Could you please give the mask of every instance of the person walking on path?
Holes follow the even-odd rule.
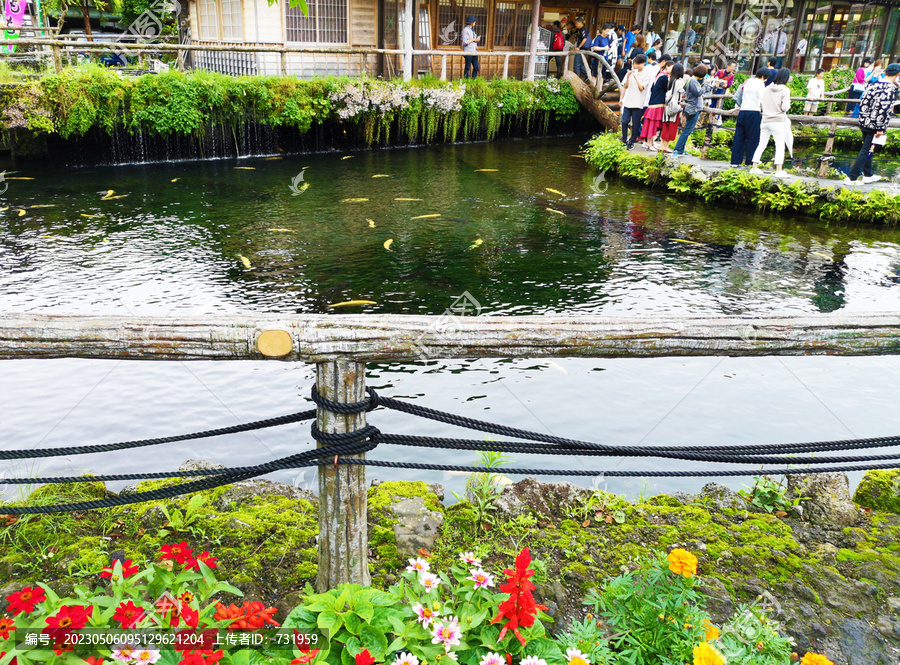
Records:
[[[824,76],[827,71],[821,67],[816,71],[816,76],[811,78],[807,82],[807,88],[809,101],[804,104],[804,115],[810,116],[814,114],[818,111],[819,101],[824,98],[825,88]]]
[[[684,67],[681,63],[667,62],[669,83],[666,94],[661,133],[660,153],[671,153],[669,146],[670,141],[675,140],[678,134],[678,130],[683,104],[685,86]]]
[[[761,68],[756,73],[754,78],[747,79],[740,87],[734,98],[735,104],[739,109],[732,146],[730,163],[732,168],[737,168],[743,163],[749,167],[752,163],[752,157],[756,150],[759,143],[762,116],[761,109],[763,93],[766,89],[765,82],[769,75],[769,69]]]
[[[879,181],[882,177],[874,174],[871,161],[874,146],[884,136],[891,118],[893,108],[898,98],[898,89],[897,82],[900,75],[900,64],[892,63],[885,70],[883,80],[873,81],[866,88],[860,102],[859,124],[863,137],[863,144],[851,168],[849,177],[845,179],[846,184],[856,182],[860,174],[864,174],[862,184],[869,184]]]
[[[582,17],[577,17],[575,23],[575,36],[574,41],[575,45],[574,49],[576,52],[574,56],[574,73],[586,81],[588,77],[584,62],[584,57],[577,51],[589,51],[591,47],[590,44],[589,32],[585,25]]]
[[[470,69],[472,78],[477,77],[480,71],[478,55],[476,55],[477,49],[477,45],[480,41],[482,37],[476,36],[474,28],[477,18],[473,15],[469,15],[466,20],[466,25],[463,30],[461,36],[461,41],[464,54],[465,63],[464,68],[464,78],[470,78]]]
[[[691,77],[685,87],[685,105],[683,111],[685,123],[672,154],[675,157],[683,156],[687,141],[696,127],[703,106],[702,91],[702,82],[706,76],[708,71],[705,65],[700,64],[693,68]]]
[[[863,61],[862,66],[857,70],[854,78],[851,84],[847,98],[857,100],[861,98],[865,89],[866,84],[866,80],[871,69],[872,59],[867,57]],[[853,103],[846,106],[846,115],[853,117],[858,117],[858,104]]]
[[[776,66],[777,62],[777,58],[773,57],[769,57],[767,61],[767,67],[769,71],[769,76],[764,84],[768,87],[773,83],[776,76],[779,70]]]
[[[651,71],[645,70],[646,56],[640,54],[633,60],[633,67],[628,73],[622,83],[622,94],[621,98],[622,112],[621,118],[622,132],[622,140],[626,145],[628,150],[633,149],[634,145],[640,134],[641,128],[641,121],[644,110],[645,96],[644,90],[652,84],[649,78]],[[629,122],[631,126],[631,139],[627,137]]]
[[[790,123],[787,113],[791,106],[790,91],[787,85],[791,74],[789,69],[781,68],[776,75],[772,84],[765,89],[762,96],[762,117],[759,143],[753,155],[751,173],[758,174],[763,173],[759,168],[762,154],[767,146],[770,137],[774,140],[775,148],[774,164],[776,169],[773,177],[780,178],[785,178],[789,176],[783,168],[786,147],[792,152],[792,144],[793,140]]]
[[[669,80],[667,68],[663,68],[648,91],[649,95],[646,108],[642,118],[642,127],[640,137],[642,141],[642,147],[649,150],[656,150],[653,144],[657,131],[661,129],[664,115],[666,94],[669,87]],[[648,65],[645,69],[651,69]]]

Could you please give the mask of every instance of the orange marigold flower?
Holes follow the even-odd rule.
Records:
[[[694,555],[681,548],[676,548],[669,553],[667,558],[669,562],[669,570],[678,575],[682,575],[687,578],[696,574],[698,561]]]
[[[705,640],[708,642],[718,639],[719,635],[719,631],[717,627],[713,625],[708,619],[704,621],[704,627],[706,631],[706,635]]]
[[[801,665],[834,665],[834,663],[825,656],[817,653],[807,652],[803,657],[801,661]]]
[[[693,665],[725,665],[725,659],[716,649],[706,642],[701,642],[693,650],[693,657],[694,655]]]

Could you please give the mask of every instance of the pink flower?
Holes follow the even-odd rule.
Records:
[[[419,665],[420,661],[416,656],[410,653],[402,652],[404,653],[399,653],[395,659],[392,663],[392,665]]]
[[[484,588],[490,586],[494,586],[494,577],[481,569],[470,569],[470,575],[467,579],[475,582],[475,588]]]
[[[435,574],[424,572],[421,575],[419,580],[427,592],[437,589],[441,582],[440,578]]]
[[[422,626],[427,628],[435,619],[437,615],[432,609],[417,602],[412,608],[416,613],[418,618],[417,620],[422,622]]]
[[[479,663],[479,665],[506,665],[505,660],[497,653],[490,652],[483,657]]]
[[[472,566],[481,566],[481,559],[475,557],[473,552],[464,552],[459,555],[460,559],[465,563]]]
[[[412,557],[409,561],[410,565],[406,568],[407,572],[416,572],[423,573],[428,572],[430,568],[430,564],[426,560],[422,558],[418,558],[412,559]]]
[[[520,665],[547,665],[547,662],[543,659],[539,658],[535,656],[530,656],[521,660]]]
[[[459,627],[458,618],[454,616],[440,621],[436,621],[432,630],[432,644],[444,643],[445,652],[449,652],[451,646],[459,645],[462,633]]]

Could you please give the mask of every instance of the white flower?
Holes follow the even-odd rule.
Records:
[[[505,663],[501,656],[498,653],[490,652],[485,656],[483,657],[479,663],[479,665],[505,665]]]
[[[570,648],[566,650],[566,655],[567,659],[571,662],[574,658],[578,658],[588,665],[590,665],[590,661],[586,655],[576,648]]]
[[[466,578],[475,582],[475,588],[484,588],[490,586],[494,586],[494,577],[481,569],[470,569],[470,577]]]
[[[441,582],[440,578],[436,575],[431,573],[422,572],[419,580],[427,592],[437,589]]]
[[[529,656],[521,660],[520,665],[547,665],[546,660],[542,659],[535,656]]]
[[[430,568],[430,564],[426,560],[422,558],[412,558],[408,560],[410,564],[407,568],[407,572],[417,572],[421,573],[428,572]]]
[[[473,552],[464,552],[459,555],[460,559],[465,563],[469,565],[476,566],[481,566],[481,559],[475,557]]]
[[[404,652],[397,655],[395,659],[392,663],[392,665],[419,665],[419,659],[413,654]]]

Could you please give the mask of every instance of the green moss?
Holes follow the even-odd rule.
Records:
[[[854,502],[860,505],[881,511],[900,513],[900,469],[887,469],[885,470],[871,470],[865,473],[853,497]]]

